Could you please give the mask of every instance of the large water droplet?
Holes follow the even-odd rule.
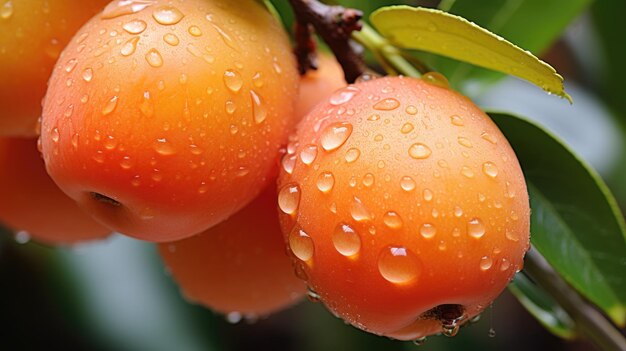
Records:
[[[429,239],[433,238],[436,234],[436,227],[432,224],[429,223],[425,223],[420,227],[419,231],[421,236],[427,239]]]
[[[330,172],[323,172],[318,176],[317,183],[316,182],[318,190],[324,193],[327,193],[331,191],[333,187],[335,182],[334,175]]]
[[[399,107],[400,103],[397,99],[393,98],[386,98],[382,100],[381,100],[374,105],[373,108],[377,110],[388,111],[393,110]]]
[[[285,155],[282,159],[281,163],[284,171],[288,173],[288,174],[292,174],[295,167],[296,160],[296,156],[294,155]]]
[[[428,83],[439,87],[448,89],[449,87],[449,83],[446,77],[440,73],[436,72],[429,72],[422,75],[421,79]]]
[[[416,185],[415,181],[409,176],[406,176],[402,177],[400,182],[401,188],[405,191],[409,192],[415,189]]]
[[[281,211],[287,214],[291,215],[295,215],[297,211],[300,201],[301,192],[299,186],[295,184],[288,184],[281,189],[278,196],[278,204]]]
[[[411,115],[416,115],[418,111],[416,107],[412,105],[410,105],[406,107],[405,112]]]
[[[417,256],[408,249],[400,246],[391,246],[382,250],[378,262],[378,268],[381,275],[388,281],[397,284],[401,284],[408,283],[416,279],[422,271],[422,265]]]
[[[347,224],[342,222],[337,225],[334,230],[332,239],[335,247],[337,251],[341,254],[345,256],[351,256],[356,254],[360,251],[361,245],[361,240],[359,234],[351,226]]]
[[[483,222],[478,218],[473,218],[468,222],[467,229],[468,235],[475,238],[479,239],[484,236],[485,232],[485,226]]]
[[[498,174],[498,169],[494,163],[490,162],[484,162],[482,168],[484,174],[491,178],[496,178]]]
[[[493,260],[489,257],[487,256],[483,256],[480,261],[480,265],[479,263],[480,268],[482,271],[486,271],[490,269],[491,268],[493,264]]]
[[[317,156],[317,146],[312,144],[311,144],[304,146],[299,155],[301,160],[304,164],[308,165],[312,164],[315,160]]]
[[[102,114],[105,115],[107,115],[111,113],[116,109],[118,101],[118,96],[113,96],[105,105],[102,110]]]
[[[6,0],[0,8],[0,18],[3,19],[8,19],[13,15],[14,11],[14,9],[13,4],[11,0],[7,1]]]
[[[84,81],[89,82],[93,79],[93,70],[90,68],[86,68],[82,73],[82,77]]]
[[[163,59],[160,53],[157,49],[153,48],[147,52],[145,57],[147,62],[153,67],[161,67],[163,64]]]
[[[167,5],[156,8],[152,15],[155,20],[160,24],[165,25],[171,25],[176,24],[181,21],[184,15],[178,8]]]
[[[243,83],[243,80],[241,76],[238,72],[231,70],[226,70],[223,76],[223,80],[225,85],[230,91],[235,92],[239,92],[242,87]]]
[[[357,196],[354,196],[353,199],[351,208],[350,212],[353,219],[358,222],[368,221],[372,219],[372,215],[368,208],[367,208]]]
[[[263,100],[260,95],[259,95],[254,91],[250,89],[250,94],[252,102],[253,114],[254,121],[258,124],[262,123],[266,119],[267,115],[267,109]]]
[[[127,32],[131,34],[139,34],[143,32],[147,27],[147,25],[145,21],[137,19],[131,21],[126,23],[123,25],[123,29]]]
[[[416,143],[412,145],[411,145],[408,151],[409,154],[412,158],[417,159],[424,159],[428,158],[431,154],[432,152],[430,148],[424,144],[420,143]]]
[[[324,150],[329,151],[335,150],[343,145],[351,135],[353,128],[352,124],[344,122],[336,123],[327,126],[322,133],[320,140],[321,145]]]
[[[340,105],[345,103],[351,100],[354,96],[360,92],[360,89],[353,86],[349,86],[339,90],[332,94],[330,98],[329,97],[329,102],[333,105]]]
[[[311,259],[314,253],[314,244],[312,238],[304,231],[296,227],[289,235],[289,245],[292,252],[297,258],[303,261],[307,261]]]
[[[394,211],[389,211],[384,214],[383,219],[384,224],[388,227],[392,229],[399,229],[401,228],[403,224],[403,220],[402,219],[398,213]]]
[[[137,44],[139,42],[140,38],[136,36],[125,42],[120,51],[121,55],[125,56],[129,56],[133,54],[136,50]]]

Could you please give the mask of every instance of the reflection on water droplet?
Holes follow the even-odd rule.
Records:
[[[411,115],[416,115],[418,111],[416,107],[412,105],[408,105],[405,110],[406,112],[407,113]]]
[[[250,94],[252,102],[253,114],[254,121],[258,124],[262,123],[266,119],[267,115],[267,109],[261,96],[254,91],[250,89]]]
[[[425,223],[419,228],[420,235],[426,239],[430,239],[434,237],[436,234],[436,230],[435,226],[429,223]]]
[[[322,133],[320,140],[321,145],[324,150],[329,151],[335,150],[343,145],[351,135],[353,127],[351,123],[340,122],[342,123],[335,123],[328,126],[325,129]]]
[[[482,134],[481,132],[481,138],[493,144],[497,144],[497,139],[488,133],[487,132],[483,132]]]
[[[155,3],[155,0],[121,0],[111,2],[103,11],[101,15],[101,19],[109,19],[118,17],[139,12]]]
[[[498,174],[498,170],[495,164],[491,162],[485,162],[482,167],[483,173],[489,177],[492,178],[496,178]]]
[[[153,67],[161,67],[163,64],[163,59],[159,51],[153,48],[147,52],[147,53],[145,57],[147,62]]]
[[[181,21],[184,15],[178,8],[167,5],[156,8],[152,14],[153,18],[160,24],[165,25],[171,25],[176,24]]]
[[[159,154],[165,156],[167,156],[175,154],[176,152],[173,146],[166,138],[160,138],[158,139],[157,139],[154,145],[154,150]]]
[[[84,81],[89,82],[93,79],[93,70],[90,68],[86,68],[82,73],[82,77]]]
[[[381,275],[389,282],[397,284],[405,284],[417,279],[422,269],[422,265],[417,256],[408,249],[400,246],[391,246],[382,250],[378,262],[378,268]]]
[[[76,59],[72,59],[68,61],[65,67],[65,71],[68,73],[69,73],[74,69],[78,62],[78,60]]]
[[[170,33],[168,33],[163,36],[163,40],[168,44],[172,46],[176,46],[178,45],[180,41],[178,37],[174,34]]]
[[[317,146],[312,144],[309,144],[304,147],[299,154],[300,158],[304,164],[308,165],[312,164],[315,160],[317,156]]]
[[[225,109],[228,114],[232,114],[235,112],[236,108],[236,104],[231,100],[227,100],[225,104]]]
[[[433,198],[433,194],[431,190],[427,189],[424,189],[423,193],[423,197],[426,202],[430,202]]]
[[[432,153],[431,149],[427,146],[421,143],[415,143],[409,148],[408,152],[411,157],[415,159],[424,159],[428,158],[431,154]]]
[[[188,32],[193,36],[198,37],[202,35],[202,32],[199,27],[195,26],[191,26],[188,28]]]
[[[464,122],[463,118],[457,115],[453,115],[449,118],[451,119],[451,123],[456,126],[464,126]]]
[[[405,191],[409,192],[415,189],[416,185],[415,181],[409,176],[403,176],[400,182],[401,188]]]
[[[369,210],[356,195],[355,197],[354,195],[350,212],[353,219],[358,222],[368,221],[372,219],[372,215]]]
[[[140,38],[137,36],[126,41],[122,47],[120,51],[121,55],[125,56],[129,56],[133,54],[136,50],[137,44],[139,42]]]
[[[358,149],[354,148],[350,148],[346,153],[345,158],[346,162],[349,163],[355,162],[360,156],[360,152]]]
[[[516,231],[512,231],[507,229],[506,231],[505,229],[505,237],[509,240],[513,241],[514,242],[518,242],[520,238],[518,233]]]
[[[403,220],[402,219],[398,213],[394,211],[389,211],[384,214],[383,219],[384,224],[388,227],[392,229],[399,229],[401,228],[403,224]]]
[[[373,108],[377,110],[388,111],[393,110],[399,107],[400,103],[397,99],[393,98],[386,98],[374,104]]]
[[[149,91],[145,91],[143,94],[142,101],[140,105],[140,110],[144,116],[148,117],[152,117],[154,114],[154,105],[151,98],[150,93]]]
[[[239,92],[243,84],[243,80],[241,76],[238,72],[231,70],[227,70],[224,72],[223,79],[224,83],[227,88],[233,92]]]
[[[401,133],[406,134],[410,133],[414,128],[414,125],[410,123],[405,123],[401,128]]]
[[[369,173],[367,173],[363,178],[363,185],[365,185],[367,187],[371,187],[375,182],[375,178],[373,174]]]
[[[333,187],[335,182],[334,175],[330,172],[323,172],[318,176],[317,183],[316,182],[318,190],[324,193],[327,193],[331,191]]]
[[[340,105],[345,103],[351,100],[354,96],[360,92],[360,90],[353,86],[349,86],[339,90],[332,94],[330,98],[329,97],[329,102],[333,105]]]
[[[337,225],[334,230],[332,240],[336,250],[341,254],[345,256],[352,256],[356,254],[360,251],[361,245],[361,240],[359,234],[352,227],[347,224],[342,222]]]
[[[14,11],[12,0],[9,0],[4,2],[2,6],[0,8],[0,18],[5,20],[10,18],[13,15]]]
[[[466,177],[468,178],[472,178],[474,177],[474,173],[469,167],[465,166],[463,166],[461,170],[461,174]]]
[[[439,87],[448,89],[449,87],[449,83],[446,77],[440,73],[436,72],[429,72],[422,75],[421,79],[428,83]]]
[[[147,25],[145,21],[136,19],[126,23],[123,25],[123,29],[127,32],[131,34],[139,34],[143,32],[147,27]]]
[[[468,222],[467,229],[468,235],[475,238],[479,239],[484,236],[485,232],[485,226],[482,221],[478,218],[473,218]]]
[[[480,268],[482,271],[486,271],[490,269],[491,268],[493,264],[493,260],[489,257],[487,256],[483,256],[480,261]]]
[[[291,215],[295,215],[299,205],[301,192],[299,186],[295,184],[290,184],[283,187],[280,191],[278,197],[278,204],[281,211],[287,214]]]
[[[107,115],[111,113],[116,109],[118,101],[118,96],[113,96],[105,105],[103,109],[102,108],[102,113],[103,115]]]
[[[473,146],[470,140],[464,137],[458,137],[457,139],[459,144],[463,146],[468,148],[472,148]]]
[[[294,228],[294,230],[290,233],[289,238],[289,245],[292,252],[297,258],[303,261],[308,261],[313,257],[314,251],[314,244],[312,238],[303,230],[298,228]]]

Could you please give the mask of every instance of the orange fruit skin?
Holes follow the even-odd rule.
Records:
[[[303,117],[315,107],[319,102],[328,97],[336,90],[347,85],[344,78],[344,74],[340,65],[334,57],[329,54],[321,53],[318,56],[318,70],[309,70],[300,80],[300,86],[299,97],[296,104],[295,110],[297,116]]]
[[[36,140],[31,138],[6,138],[0,138],[0,185],[0,199],[0,222],[13,229],[27,231],[34,240],[49,244],[71,244],[77,242],[105,238],[111,231],[97,223],[79,208],[74,201],[69,198],[59,189],[46,172],[44,164],[36,145]]]
[[[432,317],[433,308],[443,305],[462,305],[464,314],[453,323],[459,326],[478,314],[495,299],[523,264],[523,257],[529,246],[529,202],[523,175],[513,150],[492,121],[467,98],[453,91],[413,78],[387,77],[349,86],[336,92],[325,102],[320,104],[301,122],[282,162],[278,196],[282,229],[298,270],[308,277],[307,283],[333,313],[359,328],[377,334],[407,340],[442,332],[442,320]]]
[[[2,82],[0,89],[0,136],[15,136],[32,137],[36,136],[36,123],[42,112],[41,103],[46,91],[46,85],[59,54],[74,34],[87,20],[100,11],[109,2],[105,0],[40,0],[14,1],[3,1],[0,10],[0,75]]]
[[[199,235],[176,242],[159,244],[159,251],[165,263],[187,298],[224,314],[238,312],[245,316],[264,316],[289,306],[300,300],[306,291],[303,281],[295,277],[289,258],[286,253],[275,207],[276,195],[276,186],[270,186],[256,199],[246,207],[225,221]]]
[[[119,232],[144,240],[159,242],[181,239],[203,231],[225,219],[251,201],[272,178],[279,149],[293,124],[293,107],[297,95],[299,79],[287,37],[281,27],[259,2],[251,0],[241,2],[193,0],[172,4],[165,0],[142,2],[135,8],[124,6],[125,2],[114,1],[80,30],[63,53],[50,81],[50,88],[45,98],[41,137],[43,154],[50,174],[60,187],[98,220]],[[119,206],[94,200],[94,192],[119,202]]]

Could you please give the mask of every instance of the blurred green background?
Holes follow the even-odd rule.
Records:
[[[370,335],[346,325],[326,311],[321,304],[307,301],[267,319],[230,324],[224,317],[185,301],[160,261],[154,245],[119,236],[100,242],[71,247],[48,247],[30,241],[24,233],[0,233],[0,326],[0,350],[36,350],[60,347],[65,350],[152,350],[304,350],[499,350],[590,350],[593,346],[583,341],[562,341],[543,329],[507,291],[482,316],[480,321],[464,329],[454,338],[432,337],[422,346]],[[599,171],[616,195],[622,209],[626,208],[626,101],[621,84],[626,81],[626,47],[621,44],[625,26],[621,17],[626,11],[626,1],[595,1],[525,0],[509,1],[481,0],[477,1],[444,1],[443,6],[504,36],[538,54],[565,76],[567,90],[575,101],[574,105],[545,93],[531,85],[516,79],[503,77],[428,55],[416,54],[447,74],[456,88],[476,99],[480,105],[519,113],[535,119],[561,137],[578,153]],[[391,1],[358,1],[346,0],[339,3],[363,9],[366,14],[381,6],[399,2]],[[292,17],[286,1],[277,0],[275,5],[286,21],[288,27]],[[436,6],[438,1],[404,1],[405,4]],[[544,40],[537,42],[536,37],[543,29]]]

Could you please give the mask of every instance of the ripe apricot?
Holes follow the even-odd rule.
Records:
[[[235,312],[245,316],[261,316],[269,314],[294,303],[304,295],[305,287],[302,281],[295,277],[289,258],[286,254],[275,205],[276,197],[276,187],[272,185],[250,204],[227,220],[196,236],[172,243],[159,243],[159,252],[187,297],[216,311],[226,314]]]
[[[78,207],[74,201],[69,198],[59,189],[46,172],[44,163],[37,148],[35,139],[17,138],[6,138],[0,138],[0,199],[0,222],[15,230],[23,230],[29,233],[35,240],[51,244],[65,244],[88,240],[103,238],[108,235],[111,231],[103,227],[93,220]]]
[[[296,116],[303,117],[314,108],[317,104],[331,95],[334,91],[347,85],[344,78],[344,74],[342,68],[334,57],[328,54],[323,53],[318,56],[318,66],[317,70],[309,70],[300,80],[300,87],[299,96],[295,108]]]
[[[288,40],[281,26],[259,1],[193,0],[173,3],[167,0],[114,1],[80,30],[63,53],[50,81],[50,87],[45,99],[41,134],[42,150],[50,175],[64,191],[101,222],[122,233],[149,241],[171,241],[197,234],[220,222],[250,202],[271,179],[279,149],[293,123],[293,111],[299,79]]]
[[[41,102],[45,94],[49,77],[61,51],[80,27],[107,4],[109,0],[85,0],[81,1],[69,0],[31,0],[25,1],[5,0],[0,2],[0,76],[2,80],[0,87],[0,136],[19,136],[32,137],[36,135],[36,123],[41,114]]]
[[[301,123],[285,158],[279,181],[278,203],[281,210],[281,225],[296,265],[308,278],[307,282],[329,309],[351,324],[373,333],[400,339],[416,339],[435,333],[455,334],[458,327],[479,313],[495,299],[522,265],[523,256],[529,245],[529,202],[524,178],[514,152],[494,123],[467,98],[442,86],[445,82],[430,73],[431,83],[415,78],[389,77],[351,85],[336,92],[324,103],[317,106]]]

